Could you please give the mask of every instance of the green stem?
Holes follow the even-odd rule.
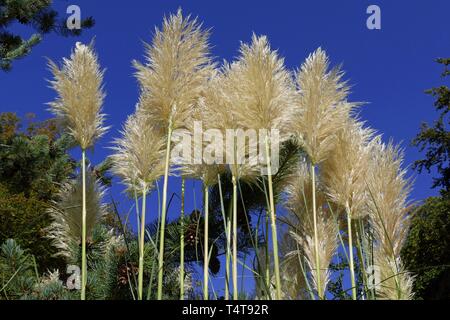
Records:
[[[269,227],[270,223],[269,222],[270,218],[269,216],[269,212],[266,212],[266,216],[265,235],[265,272],[266,290],[267,300],[271,300],[270,288],[271,284],[270,273],[270,264],[269,245],[269,238],[268,233],[269,235]]]
[[[271,294],[270,289],[271,285],[270,270],[269,239],[270,219],[270,215],[269,211],[270,203],[266,186],[266,183],[263,179],[263,187],[266,200],[266,207],[265,230],[264,234],[265,238],[265,286],[266,296],[267,300],[271,300]]]
[[[185,180],[186,179],[182,178],[181,193],[181,224],[180,251],[180,300],[184,300],[184,251],[185,241],[184,237],[185,237],[184,233],[185,233],[184,227],[185,211]]]
[[[167,143],[165,165],[165,170],[163,192],[162,208],[161,221],[159,250],[158,269],[158,280],[157,299],[162,300],[163,279],[164,257],[164,248],[165,228],[167,209],[167,197],[168,185],[169,171],[170,159],[171,143],[172,133],[171,122],[168,129]]]
[[[226,271],[225,278],[225,300],[229,300],[230,298],[230,293],[229,295],[230,289],[230,281],[229,283],[230,277],[230,270],[231,248],[231,222],[232,210],[233,206],[231,204],[229,207],[228,217],[227,215],[226,219],[226,223],[227,227],[226,234],[227,245],[226,252],[226,268],[225,273]]]
[[[315,169],[315,165],[311,163],[311,167],[312,189],[313,211],[314,234],[315,255],[316,261],[316,271],[317,291],[319,299],[324,300],[324,294],[322,288],[320,271],[320,267],[319,244],[319,239],[318,234],[317,219],[316,196],[316,186]]]
[[[205,185],[204,190],[204,211],[205,209],[204,218],[204,273],[204,284],[203,290],[204,296],[204,300],[209,300],[208,290],[209,272],[209,195],[208,186]]]
[[[138,283],[138,300],[143,300],[143,285],[144,265],[144,258],[145,236],[145,231],[146,209],[146,202],[147,190],[147,186],[144,182],[142,192],[142,206],[140,224],[139,248],[139,260]]]
[[[238,239],[237,230],[237,183],[236,178],[233,174],[232,180],[233,186],[233,223],[232,221],[233,227],[233,231],[232,235],[233,237],[233,249],[232,256],[233,254],[232,263],[232,271],[233,293],[233,300],[238,300],[238,291],[237,268],[237,243]]]
[[[82,260],[81,283],[81,300],[85,300],[86,298],[87,271],[86,246],[86,218],[87,214],[86,207],[86,152],[83,148],[82,153]]]
[[[351,212],[348,206],[347,207],[347,213],[348,235],[349,257],[349,264],[351,280],[352,290],[352,298],[353,300],[357,300],[356,282],[355,280],[354,263],[353,244],[352,227],[352,223]]]
[[[274,197],[273,188],[272,175],[271,160],[269,148],[269,139],[267,135],[265,140],[267,171],[269,187],[270,214],[271,221],[272,237],[273,250],[274,266],[275,279],[276,289],[276,299],[281,301],[281,282],[279,265],[278,248],[278,242],[276,222],[276,217]]]

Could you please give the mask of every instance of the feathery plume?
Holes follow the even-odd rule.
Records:
[[[295,94],[295,87],[289,73],[284,66],[284,60],[278,56],[277,52],[272,50],[265,36],[257,37],[254,33],[251,44],[242,44],[240,50],[240,57],[237,63],[233,64],[228,75],[233,86],[233,102],[231,112],[235,113],[237,124],[243,129],[266,130],[265,141],[265,157],[268,171],[269,193],[269,209],[271,220],[275,278],[277,299],[281,299],[281,280],[278,254],[278,239],[277,235],[275,206],[273,194],[270,146],[272,141],[268,130],[278,130],[283,140],[288,139],[288,125],[292,115],[293,105]]]
[[[232,65],[229,75],[231,83],[234,85],[232,94],[234,100],[232,112],[234,112],[239,126],[244,129],[264,129],[268,130],[275,129],[279,130],[284,140],[288,138],[289,124],[292,118],[293,106],[295,99],[295,87],[290,74],[284,65],[284,59],[279,56],[277,52],[271,49],[268,39],[264,36],[257,37],[254,33],[251,44],[242,43],[240,50],[240,56],[238,62]]]
[[[379,268],[381,278],[376,290],[379,298],[394,300],[407,300],[413,297],[412,289],[413,277],[405,270],[401,260],[401,250],[409,230],[410,218],[409,214],[411,206],[408,202],[408,198],[411,188],[411,179],[406,178],[406,170],[402,168],[403,158],[403,153],[401,149],[391,143],[384,145],[378,138],[372,150],[371,166],[367,182],[371,198],[368,204],[371,225],[376,239],[374,253],[375,266]]]
[[[112,149],[116,152],[111,156],[112,162],[112,172],[121,177],[123,182],[127,187],[127,192],[141,191],[144,184],[148,187],[149,192],[153,185],[164,173],[165,139],[138,107],[136,113],[128,117],[128,118],[121,133],[122,137],[115,140],[115,145]]]
[[[334,147],[336,140],[336,134],[340,129],[344,127],[351,111],[355,108],[357,104],[347,102],[347,97],[349,93],[349,88],[346,82],[341,80],[344,74],[339,68],[335,68],[329,71],[329,60],[325,52],[319,48],[307,58],[305,63],[301,67],[296,76],[298,91],[297,111],[293,120],[292,130],[314,165],[321,163],[330,153]]]
[[[164,19],[162,29],[156,28],[152,44],[147,45],[146,58],[146,64],[134,62],[137,71],[136,75],[141,87],[141,94],[140,103],[143,112],[147,114],[165,133],[170,125],[172,129],[184,128],[186,120],[191,116],[193,107],[196,103],[206,82],[214,70],[214,65],[209,54],[209,31],[202,29],[202,25],[196,20],[188,16],[184,18],[180,9],[176,14]]]
[[[57,255],[70,259],[77,256],[82,238],[82,217],[80,213],[82,198],[82,182],[81,175],[75,179],[64,184],[57,195],[57,199],[48,210],[53,222],[46,230],[48,238],[52,239],[53,245],[60,250]],[[92,173],[88,173],[86,181],[87,196],[86,201],[87,210],[86,225],[87,240],[91,237],[95,226],[99,223],[106,213],[106,205],[101,202],[105,193],[105,189],[101,186]]]
[[[336,132],[345,125],[355,104],[347,102],[347,98],[349,90],[346,82],[342,81],[343,73],[339,68],[335,68],[330,71],[328,58],[324,51],[320,48],[308,57],[297,73],[296,78],[298,89],[297,109],[294,116],[292,129],[295,137],[308,156],[312,189],[314,239],[316,255],[316,267],[321,265],[320,259],[318,229],[319,218],[316,209],[316,166],[325,160],[336,143]],[[323,287],[318,276],[318,294],[320,298],[324,298],[324,292],[320,291]]]
[[[112,171],[121,176],[129,192],[141,195],[142,199],[142,208],[141,212],[139,238],[139,263],[138,286],[138,295],[139,301],[143,299],[144,248],[146,212],[146,199],[148,192],[152,190],[154,184],[164,173],[165,141],[165,137],[161,135],[161,131],[157,130],[149,120],[147,116],[138,107],[135,114],[131,115],[127,120],[122,133],[122,137],[115,141],[116,145],[113,149],[117,152],[111,156],[113,164]]]
[[[236,88],[238,85],[231,75],[233,72],[235,63],[230,64],[225,62],[221,70],[217,70],[204,89],[199,103],[201,110],[202,118],[207,119],[204,123],[205,127],[220,130],[222,134],[227,140],[234,137],[227,136],[227,131],[236,133],[240,130],[246,129],[241,126],[235,111],[236,106],[240,103],[236,94]],[[228,166],[232,175],[238,180],[244,181],[251,184],[255,182],[260,172],[260,166],[256,163],[249,161],[248,149],[244,150],[235,150],[232,148],[224,148],[224,155],[227,160],[235,160]],[[238,152],[240,157],[245,157],[246,161],[239,162],[238,164],[236,160]]]
[[[351,213],[352,218],[364,217],[364,211],[367,200],[367,188],[365,179],[368,169],[368,165],[370,157],[370,147],[369,143],[373,137],[374,131],[369,128],[364,128],[362,123],[352,119],[348,119],[348,124],[339,131],[336,136],[336,143],[332,151],[325,161],[322,164],[321,171],[327,195],[334,203],[347,210]]]
[[[146,56],[147,60],[145,65],[135,62],[136,74],[141,87],[140,104],[143,110],[155,127],[167,137],[166,146],[166,155],[164,179],[160,233],[158,273],[158,289],[157,296],[158,300],[162,299],[164,265],[164,245],[167,204],[168,177],[169,173],[171,144],[173,130],[184,128],[203,89],[213,72],[214,68],[209,52],[209,32],[202,29],[202,25],[195,18],[183,17],[181,9],[176,14],[164,19],[162,29],[156,28],[152,44],[147,46]]]
[[[224,153],[228,163],[232,162],[228,166],[232,176],[233,190],[233,213],[229,223],[232,226],[233,246],[232,280],[234,289],[233,296],[234,301],[238,299],[237,266],[237,198],[238,181],[241,180],[250,183],[254,183],[258,175],[258,164],[248,160],[248,148],[237,150],[236,135],[239,131],[243,129],[238,123],[236,115],[233,110],[239,102],[235,94],[236,84],[231,75],[236,67],[236,63],[231,64],[225,63],[222,70],[216,72],[210,80],[204,90],[202,99],[200,101],[204,118],[208,120],[208,126],[215,129],[218,129],[227,140],[227,144],[229,143],[228,139],[232,139],[232,148],[226,147]],[[243,159],[238,164],[237,157],[238,153]],[[231,138],[227,133],[233,131]]]
[[[373,130],[364,128],[362,123],[352,119],[349,119],[347,124],[336,134],[336,145],[328,157],[322,164],[321,170],[327,190],[327,194],[331,200],[345,210],[347,218],[347,228],[349,255],[349,263],[352,288],[352,299],[357,300],[357,291],[354,264],[352,221],[356,218],[363,216],[362,210],[367,200],[365,177],[368,167],[370,146],[368,144],[373,135]]]
[[[103,126],[105,116],[101,113],[103,101],[105,96],[102,83],[103,81],[104,71],[100,69],[97,56],[92,47],[92,44],[88,46],[77,42],[75,49],[71,55],[70,59],[64,58],[62,67],[60,68],[52,61],[49,62],[49,66],[54,76],[54,80],[50,81],[51,87],[57,92],[58,96],[56,100],[49,103],[51,111],[59,118],[60,118],[68,131],[79,144],[82,149],[85,150],[93,146],[95,140],[104,135],[108,128]]]
[[[329,266],[333,257],[336,252],[338,244],[337,238],[338,234],[338,227],[336,222],[326,207],[326,196],[322,193],[318,191],[316,202],[316,209],[319,213],[317,223],[317,230],[319,241],[318,246],[319,260],[320,266],[317,265],[316,252],[316,245],[314,239],[314,235],[315,231],[313,219],[313,202],[309,195],[312,191],[311,181],[309,171],[305,163],[301,163],[296,173],[292,175],[286,189],[287,195],[287,199],[286,206],[291,214],[291,223],[290,233],[293,238],[298,244],[301,251],[300,255],[304,256],[311,273],[312,282],[315,290],[318,292],[325,292],[330,278]],[[299,250],[295,250],[287,254],[288,257],[299,257]]]
[[[97,57],[91,45],[87,46],[77,42],[75,49],[71,55],[70,59],[64,59],[62,68],[61,69],[54,63],[50,61],[49,66],[54,76],[54,80],[50,81],[51,86],[58,94],[57,99],[49,104],[51,110],[57,117],[61,119],[67,130],[79,144],[82,150],[82,206],[81,210],[82,222],[82,249],[81,288],[81,300],[85,300],[86,293],[87,273],[86,240],[87,207],[86,204],[86,150],[94,145],[95,140],[103,135],[107,129],[103,126],[104,116],[101,112],[104,98],[104,94],[102,84],[104,72],[100,68]]]

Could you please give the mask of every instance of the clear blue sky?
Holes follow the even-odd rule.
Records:
[[[76,40],[88,42],[95,36],[97,49],[102,66],[106,68],[106,90],[108,94],[104,107],[108,117],[107,124],[112,126],[110,133],[100,141],[91,157],[94,163],[101,161],[110,153],[107,148],[128,115],[133,112],[138,96],[138,89],[131,63],[133,59],[143,60],[143,41],[149,42],[155,25],[160,25],[163,15],[173,12],[179,7],[204,21],[204,26],[212,28],[213,54],[219,59],[232,59],[237,53],[240,41],[249,41],[253,32],[268,35],[272,45],[286,58],[286,66],[293,69],[299,67],[308,54],[320,46],[327,51],[333,64],[342,63],[348,79],[353,86],[351,100],[369,102],[362,110],[361,116],[368,124],[383,133],[386,139],[392,138],[406,147],[406,165],[421,157],[417,149],[410,147],[410,142],[418,132],[421,122],[434,120],[436,115],[433,111],[432,98],[424,94],[424,90],[441,83],[440,74],[442,70],[433,60],[439,57],[450,57],[450,0],[416,1],[345,0],[339,1],[264,1],[260,0],[184,1],[159,0],[143,1],[136,0],[120,1],[56,0],[55,4],[63,14],[69,4],[79,4],[84,16],[95,16],[96,26],[82,35],[81,39],[65,38],[52,35],[45,37],[42,43],[34,49],[31,55],[15,63],[11,73],[0,73],[0,111],[13,111],[21,115],[30,112],[36,113],[41,120],[49,117],[45,104],[55,98],[45,79],[50,77],[44,56],[58,61],[69,54]],[[412,199],[419,200],[438,193],[431,189],[431,177],[425,173],[416,178]],[[366,25],[366,8],[371,4],[380,5],[382,12],[382,30],[367,30]],[[171,192],[178,192],[179,184],[174,181],[171,186]],[[113,193],[115,197],[120,197],[121,188],[115,187]],[[24,35],[30,35],[30,30],[16,27]],[[189,200],[188,209],[194,206],[191,193]],[[202,195],[197,193],[198,204]]]

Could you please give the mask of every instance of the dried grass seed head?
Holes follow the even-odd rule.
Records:
[[[75,49],[71,55],[70,59],[64,58],[61,68],[50,60],[49,65],[54,77],[50,82],[51,87],[57,92],[58,96],[56,100],[50,103],[50,109],[57,117],[61,119],[67,130],[75,139],[79,144],[83,150],[93,146],[95,140],[104,135],[108,128],[104,127],[104,120],[105,116],[102,112],[102,107],[105,96],[102,83],[103,81],[104,71],[100,69],[97,56],[93,49],[93,44],[87,46],[77,42]]]

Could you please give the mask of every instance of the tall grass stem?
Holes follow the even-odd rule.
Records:
[[[278,246],[278,240],[276,222],[276,216],[274,198],[272,176],[271,159],[270,154],[269,147],[269,139],[266,135],[265,143],[267,167],[269,196],[271,225],[272,237],[273,250],[274,266],[275,279],[276,291],[276,299],[281,301],[281,282],[279,265]]]
[[[167,210],[167,203],[168,181],[169,177],[170,155],[171,149],[172,129],[172,125],[173,124],[169,123],[167,139],[166,157],[165,164],[164,184],[163,189],[162,211],[160,225],[160,239],[159,248],[158,271],[158,281],[157,296],[157,300],[162,300],[163,288],[164,249],[165,229]]]
[[[81,282],[81,300],[85,300],[86,298],[87,271],[86,243],[86,218],[87,214],[86,205],[86,152],[84,148],[82,151],[82,259]]]

